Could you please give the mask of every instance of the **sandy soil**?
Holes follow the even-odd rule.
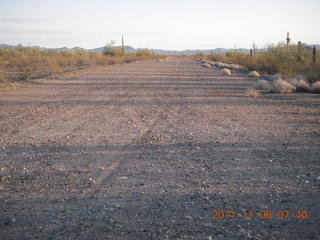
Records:
[[[28,87],[2,92],[0,96],[0,239],[320,239],[319,191],[320,181],[319,157],[320,141],[320,95],[303,93],[288,95],[264,93],[258,98],[251,98],[245,95],[246,88],[254,86],[256,80],[248,78],[245,73],[235,73],[231,76],[223,76],[217,68],[203,68],[200,62],[186,58],[173,58],[163,62],[152,61],[113,66],[98,70],[84,71],[76,75],[70,75],[54,80],[46,80]],[[278,219],[279,210],[289,210],[288,218]],[[221,219],[213,219],[215,210],[224,210],[224,215],[220,212]],[[266,217],[265,210],[272,214],[271,219],[261,219]]]

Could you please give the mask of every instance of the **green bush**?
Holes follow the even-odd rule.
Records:
[[[151,56],[152,54],[152,53],[149,49],[145,48],[146,49],[140,49],[136,51],[136,55],[139,56]]]
[[[104,55],[109,56],[121,56],[123,55],[123,51],[121,47],[108,46],[107,48],[106,46],[103,52]]]
[[[124,55],[123,49],[120,47],[118,47],[114,46],[114,41],[112,41],[106,45],[103,52],[103,55],[108,56],[120,56]]]

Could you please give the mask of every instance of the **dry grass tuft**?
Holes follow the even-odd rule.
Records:
[[[288,94],[292,93],[296,91],[296,87],[289,83],[281,79],[280,79],[273,82],[272,92],[284,94]]]
[[[212,67],[216,67],[222,69],[222,68],[226,68],[239,71],[247,71],[249,70],[245,67],[237,64],[231,64],[225,63],[218,61],[211,61],[205,60],[201,62],[203,63],[207,63],[211,65]]]
[[[211,68],[211,65],[208,63],[203,63],[202,66],[204,67]]]
[[[320,81],[317,81],[311,85],[311,91],[316,93],[320,93]]]
[[[228,76],[232,75],[231,71],[229,69],[225,68],[224,68],[221,70],[223,74]]]
[[[310,86],[308,82],[302,79],[298,80],[300,79],[292,79],[287,81],[289,82],[289,83],[296,87],[296,91],[299,92],[309,92],[310,90]]]
[[[0,73],[0,82],[5,82],[6,80],[6,78],[5,73],[1,72]]]
[[[272,88],[269,82],[265,80],[258,80],[257,83],[256,89],[259,90],[271,90]]]
[[[252,71],[247,75],[251,77],[256,77],[256,78],[260,77],[260,74],[256,71]]]
[[[274,81],[282,79],[282,75],[279,73],[277,73],[273,75],[270,77],[270,80]]]
[[[246,96],[253,98],[256,98],[260,96],[260,94],[257,90],[249,88],[248,90],[247,88],[245,92]]]
[[[230,65],[222,62],[218,62],[217,65],[217,67],[222,68],[220,69],[224,68],[228,68],[229,66]]]
[[[215,66],[216,62],[208,61],[207,63],[211,65],[212,67]]]
[[[249,70],[245,67],[237,64],[230,64],[229,63],[228,68],[239,71],[246,71]]]

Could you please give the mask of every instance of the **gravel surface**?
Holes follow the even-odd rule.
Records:
[[[0,239],[320,239],[319,195],[320,177],[319,165],[320,133],[320,95],[303,93],[284,95],[263,92],[257,99],[245,95],[245,89],[255,86],[256,80],[248,77],[246,73],[234,72],[232,76],[223,76],[219,69],[202,67],[200,62],[187,58],[171,58],[163,62],[151,61],[112,66],[96,70],[89,70],[21,88],[0,93]],[[287,218],[279,219],[279,210],[289,211]],[[219,210],[219,220],[214,210]]]

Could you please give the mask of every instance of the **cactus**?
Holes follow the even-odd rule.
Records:
[[[123,55],[125,52],[124,43],[124,39],[122,35],[122,49]]]
[[[289,36],[289,32],[287,32],[287,36],[286,40],[287,44],[287,49],[289,46],[289,44],[291,40]]]

